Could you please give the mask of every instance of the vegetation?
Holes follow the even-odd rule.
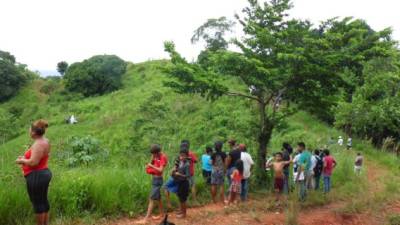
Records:
[[[7,52],[0,51],[0,103],[7,100],[16,94],[19,90],[25,83],[28,77],[27,75],[28,71],[26,70],[24,65],[16,64],[16,60],[14,56]]]
[[[321,24],[316,30],[309,21],[289,19],[287,12],[291,7],[290,0],[275,0],[266,2],[262,4],[255,0],[249,0],[249,6],[243,10],[244,16],[236,15],[238,23],[242,26],[244,35],[233,40],[232,44],[239,48],[241,52],[233,52],[228,49],[228,43],[224,38],[224,34],[230,30],[233,23],[223,17],[219,19],[210,19],[196,31],[192,41],[203,39],[206,43],[206,48],[200,55],[196,62],[191,63],[184,59],[175,49],[174,42],[165,42],[165,50],[170,54],[173,65],[167,72],[175,79],[165,84],[180,93],[195,93],[212,100],[224,95],[251,100],[257,109],[258,119],[256,137],[258,143],[257,164],[259,180],[266,180],[262,177],[264,168],[266,152],[273,130],[277,127],[295,110],[301,109],[309,111],[329,122],[333,121],[333,109],[343,97],[345,102],[349,101],[347,96],[352,96],[354,87],[364,83],[364,75],[362,71],[362,63],[377,57],[388,57],[399,52],[394,47],[394,43],[390,38],[391,31],[387,29],[380,32],[374,32],[364,21],[347,18],[343,20],[332,19]],[[228,85],[225,81],[229,77],[235,77],[242,85],[237,88]]]
[[[252,155],[256,154],[257,144],[253,138],[253,127],[256,121],[251,115],[251,103],[243,99],[233,99],[226,95],[213,103],[194,95],[180,96],[162,85],[170,79],[161,72],[169,63],[163,60],[128,66],[127,72],[123,77],[123,88],[111,94],[78,100],[56,97],[61,95],[59,89],[49,95],[40,92],[41,88],[50,80],[32,82],[10,101],[1,105],[1,109],[8,111],[17,105],[26,105],[21,115],[14,120],[16,124],[46,116],[51,124],[47,135],[53,145],[50,165],[54,175],[50,190],[50,199],[54,219],[67,221],[79,218],[91,218],[92,222],[101,217],[113,217],[121,215],[135,216],[144,212],[150,186],[150,177],[144,173],[144,166],[149,157],[148,150],[150,142],[161,143],[165,152],[171,158],[178,154],[180,140],[189,138],[197,155],[202,154],[205,146],[216,140],[226,140],[233,137],[247,144]],[[14,163],[15,158],[23,153],[29,143],[26,133],[26,125],[30,123],[26,122],[18,131],[17,137],[0,146],[1,157],[0,184],[0,224],[28,224],[31,219],[31,207],[26,193],[24,181],[19,169]],[[304,112],[299,112],[288,117],[287,122],[274,130],[269,147],[270,152],[278,151],[283,141],[294,143],[300,140],[306,140],[310,149],[326,145],[330,137],[335,137],[343,134],[316,120],[316,118]],[[338,146],[330,146],[340,164],[334,176],[334,198],[344,199],[354,195],[354,190],[365,190],[350,180],[348,174],[352,174],[353,159],[346,152],[338,151]],[[369,144],[354,139],[354,148],[363,149],[377,161],[396,170],[399,161],[387,154],[376,153]],[[208,189],[201,178],[201,174],[197,174],[199,197],[201,203],[209,202]],[[68,162],[74,156],[72,147],[78,152],[84,152],[97,160],[82,160],[72,166]],[[80,122],[74,125],[66,125],[63,118],[73,113]],[[227,80],[232,87],[240,87],[240,82],[234,80]],[[55,98],[64,100],[54,103]]]
[[[57,71],[63,76],[66,72],[68,68],[68,66],[69,66],[67,62],[63,61],[62,61],[58,63],[57,66]]]
[[[152,61],[139,64],[130,64],[113,55],[99,55],[71,65],[61,61],[56,67],[63,77],[39,78],[16,61],[10,53],[0,51],[0,131],[0,224],[29,224],[32,212],[25,188],[24,179],[14,161],[31,144],[26,129],[33,120],[44,117],[51,123],[47,136],[51,141],[52,149],[50,165],[54,175],[50,192],[52,214],[56,220],[71,221],[85,216],[96,222],[99,217],[135,216],[144,211],[151,179],[143,170],[150,157],[148,150],[151,143],[160,143],[170,159],[178,154],[180,140],[189,139],[195,153],[201,156],[205,147],[217,140],[225,141],[232,138],[247,144],[250,153],[257,158],[257,179],[252,179],[252,190],[271,188],[269,174],[263,169],[267,155],[280,150],[283,142],[294,143],[305,140],[308,150],[328,146],[339,163],[334,175],[333,194],[327,197],[318,192],[312,193],[306,203],[295,202],[296,196],[291,196],[286,220],[287,224],[296,224],[301,207],[320,206],[336,200],[359,199],[344,206],[340,213],[360,213],[373,203],[375,211],[380,212],[388,201],[400,198],[395,192],[400,188],[397,181],[399,160],[394,154],[384,154],[373,146],[400,152],[400,139],[399,52],[391,36],[391,30],[373,31],[365,21],[350,18],[328,20],[316,26],[305,20],[291,19],[287,13],[291,7],[290,0],[272,0],[262,4],[256,0],[249,0],[249,4],[236,19],[236,23],[224,17],[209,20],[195,31],[192,42],[205,41],[205,48],[194,62],[187,61],[176,50],[173,42],[165,42],[165,49],[171,56],[171,61]],[[346,137],[353,136],[353,148],[364,153],[368,160],[390,172],[381,178],[383,184],[380,193],[370,196],[366,175],[356,176],[353,172],[353,151],[345,152],[337,145],[332,145],[331,139],[340,135]],[[209,201],[207,186],[197,173],[197,185],[200,203]],[[225,38],[237,23],[242,27],[244,35],[230,41]],[[77,116],[79,123],[71,125],[64,122],[71,115]],[[398,215],[387,218],[390,223],[397,223]],[[233,45],[241,50],[236,53],[229,48]],[[333,123],[339,130],[332,128]]]
[[[126,64],[123,60],[116,56],[112,55],[98,55],[79,63],[75,63],[70,66],[67,71],[64,77],[65,81],[66,87],[69,91],[74,92],[80,93],[88,98],[88,96],[101,95],[114,91],[118,89],[122,86],[121,79],[126,70]]]

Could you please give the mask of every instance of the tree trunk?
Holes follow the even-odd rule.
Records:
[[[265,170],[266,157],[267,151],[267,147],[271,138],[273,128],[273,124],[272,122],[266,114],[266,104],[262,103],[259,103],[258,106],[259,107],[260,119],[259,123],[260,129],[258,138],[258,142],[259,146],[256,161],[257,164],[256,169],[256,181],[257,185],[264,186],[269,184],[268,175]]]

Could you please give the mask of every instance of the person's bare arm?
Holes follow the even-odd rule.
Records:
[[[156,170],[157,170],[157,171],[162,173],[165,167],[166,166],[163,166],[157,167],[153,165],[150,163],[149,162],[148,166]]]
[[[23,157],[19,157],[16,161],[17,164],[21,164],[33,167],[38,165],[46,150],[44,145],[35,143],[31,148],[31,155],[30,159],[27,159]]]

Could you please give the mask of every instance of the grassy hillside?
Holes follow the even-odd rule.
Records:
[[[50,124],[47,136],[52,142],[52,154],[50,165],[53,175],[50,191],[50,197],[53,219],[57,221],[68,221],[77,218],[90,218],[85,222],[90,223],[92,218],[108,216],[129,215],[134,216],[144,211],[147,200],[150,181],[143,168],[149,157],[148,148],[151,143],[161,143],[171,160],[176,154],[181,139],[191,139],[193,149],[200,155],[206,145],[211,144],[216,140],[226,140],[232,137],[248,145],[253,156],[256,144],[253,139],[255,135],[252,105],[246,100],[230,98],[222,98],[214,102],[208,102],[197,96],[180,96],[161,84],[168,79],[160,70],[168,63],[163,61],[154,61],[129,66],[128,71],[124,76],[124,88],[108,95],[83,99],[78,96],[61,95],[62,85],[57,87],[55,92],[48,94],[43,93],[43,87],[47,85],[46,81],[40,80],[35,81],[27,87],[16,97],[0,106],[4,110],[16,109],[21,113],[17,125],[19,135],[14,139],[0,145],[0,224],[26,224],[31,218],[31,207],[25,189],[24,179],[14,161],[18,156],[23,154],[30,142],[27,131],[31,120],[42,118],[47,119]],[[278,151],[283,141],[295,142],[303,140],[313,149],[327,144],[329,137],[337,137],[341,133],[318,121],[313,117],[303,112],[299,112],[289,118],[287,125],[282,126],[274,133],[269,152]],[[93,163],[76,167],[70,167],[67,160],[71,157],[68,145],[72,137],[85,137],[90,136],[98,139],[107,153],[103,159]],[[342,197],[347,196],[362,187],[351,185],[347,177],[352,173],[353,153],[339,151],[336,146],[331,146],[340,162],[336,175],[334,187],[338,193],[342,193]],[[374,157],[395,169],[399,161],[390,155],[381,155]],[[375,154],[369,144],[355,140],[355,148],[363,150],[370,155]],[[203,183],[199,182],[200,199],[202,203],[208,201],[208,194]],[[75,125],[66,125],[64,119],[73,113],[80,121]],[[230,85],[238,85],[233,79]]]

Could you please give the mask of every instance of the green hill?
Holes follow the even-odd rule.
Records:
[[[22,155],[30,142],[27,131],[31,121],[41,118],[48,120],[50,124],[47,136],[52,142],[52,152],[50,164],[53,175],[50,192],[53,219],[59,221],[81,218],[97,218],[106,216],[137,215],[145,210],[149,185],[149,178],[144,172],[144,166],[149,157],[148,148],[151,143],[161,143],[171,160],[176,154],[181,139],[189,139],[195,152],[200,155],[206,145],[210,145],[216,140],[226,140],[233,137],[249,146],[250,152],[255,155],[256,144],[254,141],[255,131],[252,103],[246,100],[224,97],[214,102],[209,102],[198,96],[180,95],[162,85],[168,79],[161,71],[168,61],[152,61],[128,66],[128,70],[124,77],[124,87],[120,90],[107,95],[88,98],[63,93],[62,83],[53,84],[51,80],[35,80],[21,91],[17,96],[0,106],[0,108],[15,115],[13,125],[9,130],[15,133],[14,138],[0,145],[1,168],[0,173],[0,224],[27,224],[31,217],[31,207],[25,189],[25,184],[19,168],[14,162],[18,155]],[[289,118],[286,124],[282,124],[274,133],[269,152],[278,151],[283,141],[294,143],[298,141],[305,141],[311,149],[326,145],[330,137],[334,138],[343,134],[304,112],[298,112]],[[83,138],[89,136],[100,141],[101,156],[95,161],[73,167],[69,165],[72,155],[70,144],[73,137]],[[339,198],[359,189],[348,183],[348,178],[352,173],[353,153],[339,151],[338,146],[329,146],[335,151],[335,155],[340,161],[335,180],[334,188]],[[354,140],[354,147],[365,152],[391,168],[396,168],[399,162],[394,156],[387,154],[377,154],[369,144],[358,140]],[[200,203],[208,202],[208,193],[199,176]],[[65,124],[65,118],[73,114],[78,118],[79,123],[74,125]],[[230,85],[239,85],[234,79]]]

